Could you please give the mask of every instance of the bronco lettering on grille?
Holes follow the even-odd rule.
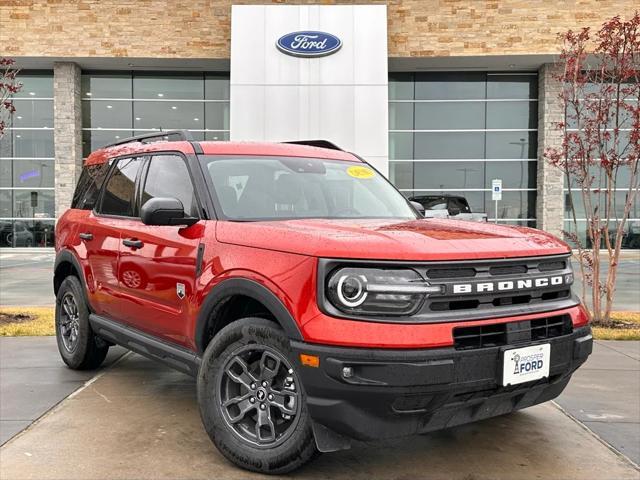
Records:
[[[508,291],[528,289],[562,285],[566,282],[563,275],[556,275],[558,276],[543,277],[515,280],[495,281],[468,283],[452,284],[452,292],[455,294],[461,294],[480,293]]]

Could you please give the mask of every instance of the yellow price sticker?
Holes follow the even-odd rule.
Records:
[[[370,168],[361,166],[352,166],[347,169],[347,174],[354,178],[361,179],[367,179],[371,178],[375,176],[375,171]]]

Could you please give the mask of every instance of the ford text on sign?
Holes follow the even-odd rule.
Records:
[[[279,50],[286,54],[295,56],[306,57],[315,57],[329,55],[339,50],[342,45],[341,40],[337,37],[328,33],[316,31],[300,31],[284,35],[277,40],[276,45]]]

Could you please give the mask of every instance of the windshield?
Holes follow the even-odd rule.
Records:
[[[201,156],[204,169],[210,175],[216,195],[225,217],[232,220],[257,220],[311,218],[382,218],[415,219],[416,215],[404,197],[383,177],[365,164],[360,163],[309,158],[281,157]]]

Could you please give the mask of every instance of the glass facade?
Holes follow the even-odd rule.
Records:
[[[86,157],[93,150],[126,137],[156,130],[189,129],[196,140],[229,140],[229,75],[225,73],[199,73],[169,74],[150,72],[96,72],[82,74],[83,153]]]
[[[414,72],[389,74],[389,178],[406,196],[447,193],[466,197],[474,211],[487,213],[491,222],[497,217],[500,223],[535,226],[537,167],[538,80],[535,72]],[[126,137],[152,131],[187,128],[199,140],[229,140],[229,74],[224,72],[175,73],[161,72],[97,71],[83,73],[81,79],[83,154]],[[7,133],[0,141],[0,247],[54,246],[55,190],[53,76],[52,71],[24,71],[18,76],[24,87],[13,99],[17,112],[11,117]],[[640,248],[640,194],[632,209],[623,244],[624,248]],[[616,194],[616,210],[619,215],[625,199],[629,179],[626,171],[621,171],[617,186],[624,188]],[[578,234],[586,246],[586,214],[576,191]],[[493,178],[503,179],[503,197],[496,212],[490,189]],[[574,230],[568,205],[568,191],[565,187],[565,228]]]
[[[495,178],[503,179],[503,200],[498,205],[497,217],[499,222],[535,226],[536,177],[537,165],[537,73],[426,72],[422,73],[391,73],[389,80],[389,164],[390,178],[406,196],[434,193],[460,194],[466,197],[474,211],[487,213],[492,221],[496,216],[495,205],[491,198],[491,181]]]
[[[54,240],[55,204],[54,188],[55,184],[54,142],[53,125],[54,118],[53,107],[53,72],[21,72],[18,78],[23,86],[19,93],[12,98],[16,111],[9,119],[8,128],[0,142],[0,247],[52,247]]]

